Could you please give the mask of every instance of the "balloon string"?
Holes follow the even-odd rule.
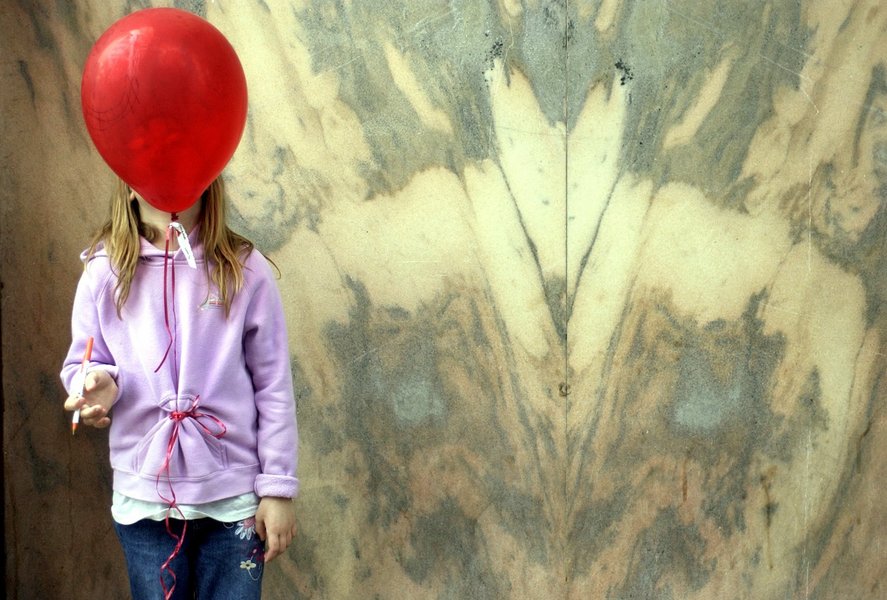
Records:
[[[173,561],[180,552],[184,541],[187,528],[187,521],[177,505],[169,471],[169,465],[173,451],[177,443],[181,418],[175,418],[173,428],[167,447],[166,457],[157,476],[155,486],[158,496],[169,505],[164,519],[167,532],[176,542],[173,551],[160,567],[160,581],[165,600],[170,600],[175,589],[177,577],[171,566]],[[171,281],[172,288],[173,304],[175,299],[175,263],[173,259],[170,269],[170,247],[172,226],[166,229],[163,269],[163,298],[164,324],[169,341],[163,356],[154,371],[158,372],[165,362],[174,344],[175,339],[170,321],[169,310],[168,281]],[[182,525],[181,534],[177,535],[173,530],[170,521],[173,511],[178,512]],[[160,478],[165,471],[171,498],[167,499],[160,491]],[[164,572],[171,577],[171,585],[168,587],[164,578]],[[177,216],[174,212],[171,216],[171,223],[177,221]],[[171,416],[176,415],[180,413],[174,411]]]
[[[181,424],[185,419],[190,418],[202,429],[205,434],[218,439],[226,434],[227,429],[223,422],[216,417],[196,411],[200,398],[198,394],[187,411],[173,410],[168,417],[174,422],[167,445],[165,458],[157,474],[155,482],[155,489],[158,495],[168,506],[164,520],[167,532],[176,542],[172,552],[161,566],[160,578],[165,600],[170,600],[176,585],[176,576],[171,564],[180,552],[184,542],[187,529],[187,521],[177,503],[176,495],[173,487],[170,469],[171,460],[178,442]],[[182,523],[181,534],[175,534],[170,521],[173,511],[177,512]],[[168,499],[160,490],[160,481],[164,475],[170,496]],[[163,577],[164,573],[170,574],[172,585],[168,588]],[[200,419],[208,419],[219,428],[215,431]]]
[[[170,514],[173,508],[170,507],[165,518],[165,522],[168,534],[176,540],[176,544],[172,552],[160,568],[160,581],[164,594],[164,600],[170,600],[175,589],[177,580],[175,572],[171,565],[172,562],[179,553],[184,542],[187,527],[187,523],[178,507],[175,508],[181,516],[182,528],[180,535],[175,534],[170,524]],[[163,576],[165,572],[171,577],[171,585],[167,586]]]
[[[169,305],[167,285],[168,275],[168,265],[171,263],[170,269],[171,273],[170,277],[172,289],[173,302],[175,298],[175,261],[170,258],[170,243],[171,239],[172,225],[166,229],[163,271],[163,302],[165,327],[169,341],[160,363],[159,363],[153,372],[157,373],[165,362],[174,344],[174,336],[170,322],[169,313]],[[172,212],[171,219],[171,223],[178,222],[178,215]]]

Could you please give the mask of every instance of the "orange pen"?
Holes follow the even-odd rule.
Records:
[[[91,357],[94,342],[94,338],[90,336],[87,341],[85,352],[77,375],[74,380],[77,385],[74,386],[78,393],[79,397],[83,397],[85,393],[85,385],[86,373]],[[73,412],[72,419],[72,435],[74,435],[80,420],[80,409],[78,408]]]

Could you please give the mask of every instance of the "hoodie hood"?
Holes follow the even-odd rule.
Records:
[[[139,258],[141,262],[162,267],[166,254],[164,248],[159,248],[142,236],[139,236],[140,246]],[[188,239],[196,262],[201,263],[204,258],[203,246],[200,242],[200,226],[196,224],[188,235]],[[80,260],[85,264],[90,260],[101,257],[109,258],[105,241],[97,243],[96,250],[90,258],[89,249],[85,249],[80,256]],[[180,248],[169,254],[176,263],[188,264],[183,252]],[[164,243],[164,238],[161,238],[161,243]]]

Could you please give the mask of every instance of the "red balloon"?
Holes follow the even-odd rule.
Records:
[[[170,8],[153,8],[138,11],[115,22],[96,42],[86,61],[81,86],[82,109],[88,131],[98,151],[113,171],[154,207],[171,213],[181,211],[192,205],[225,167],[237,147],[245,125],[247,106],[246,80],[239,59],[227,39],[207,21],[189,12]]]

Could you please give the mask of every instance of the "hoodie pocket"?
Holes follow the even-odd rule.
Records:
[[[165,411],[165,418],[154,426],[138,444],[134,459],[134,470],[144,477],[175,480],[197,480],[205,478],[228,468],[226,446],[218,439],[225,432],[220,423],[196,409],[196,397],[179,398],[178,406],[186,405],[190,407],[187,412],[178,412],[169,408],[174,402],[164,402],[161,406]]]

